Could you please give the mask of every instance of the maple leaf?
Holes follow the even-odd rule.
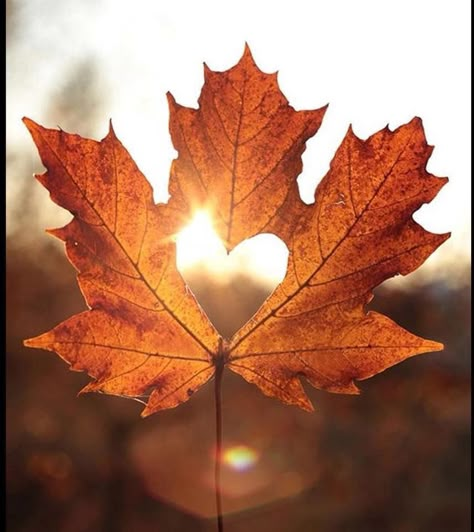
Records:
[[[372,289],[386,279],[400,273],[406,275],[418,267],[450,235],[438,235],[427,232],[412,219],[412,213],[423,204],[432,200],[447,180],[434,177],[425,171],[426,162],[433,149],[426,144],[420,120],[416,119],[392,132],[387,127],[363,142],[349,129],[315,195],[315,203],[307,209],[291,238],[288,271],[283,281],[250,321],[234,337],[229,347],[229,368],[256,384],[264,393],[311,411],[312,406],[302,388],[299,377],[303,376],[315,387],[333,392],[359,393],[353,381],[365,379],[413,355],[442,349],[443,345],[413,335],[384,316],[374,312],[365,312],[364,307],[372,298]]]
[[[434,177],[425,170],[432,149],[426,142],[419,118],[393,131],[386,128],[363,141],[349,129],[315,195],[315,204],[306,206],[298,196],[297,181],[306,140],[318,130],[325,110],[294,111],[280,92],[275,75],[260,72],[247,49],[237,66],[223,73],[205,69],[206,78],[197,110],[180,107],[170,95],[170,131],[179,154],[171,169],[169,202],[165,205],[154,205],[151,188],[111,129],[105,140],[98,142],[42,127],[25,118],[47,172],[37,178],[51,193],[52,199],[75,215],[66,227],[50,232],[65,241],[69,259],[79,272],[78,280],[90,310],[74,316],[47,333],[26,341],[26,345],[55,351],[76,370],[84,370],[95,379],[82,391],[96,391],[148,400],[143,416],[181,403],[225,366],[256,385],[266,394],[308,410],[313,408],[300,383],[303,376],[315,387],[337,393],[358,393],[355,381],[368,378],[413,355],[443,349],[442,344],[414,336],[383,315],[365,311],[374,287],[390,277],[414,271],[448,236],[428,233],[411,216],[422,204],[431,201],[448,179]],[[272,232],[283,238],[290,252],[286,277],[252,318],[228,341],[217,333],[186,286],[176,268],[174,235],[196,209],[205,206],[213,214],[217,229],[229,250],[242,240],[260,232]]]
[[[201,310],[176,269],[173,235],[176,230],[175,223],[168,215],[166,205],[154,205],[150,186],[128,153],[117,139],[111,126],[107,137],[99,143],[60,131],[43,128],[28,119],[24,120],[41,154],[42,161],[48,172],[37,177],[50,192],[54,201],[74,214],[73,220],[64,228],[49,232],[66,242],[67,257],[78,271],[78,282],[90,310],[72,317],[49,332],[26,341],[26,345],[55,351],[70,364],[72,370],[85,371],[96,379],[82,390],[135,397],[149,397],[145,414],[181,403],[214,374],[213,354],[218,350],[218,334]]]
[[[255,64],[247,44],[242,58],[236,66],[225,72],[214,72],[204,65],[205,82],[199,100],[199,109],[192,109],[178,105],[172,95],[168,94],[170,113],[170,133],[179,157],[172,164],[169,187],[170,196],[169,205],[184,210],[187,216],[198,208],[205,208],[213,219],[215,228],[227,248],[231,249],[240,242],[259,233],[270,232],[285,240],[291,232],[293,222],[298,219],[301,206],[296,178],[302,171],[301,157],[307,140],[318,131],[327,107],[308,111],[294,111],[278,87],[276,74],[263,74]]]

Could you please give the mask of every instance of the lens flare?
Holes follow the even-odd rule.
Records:
[[[258,459],[258,455],[256,451],[249,447],[242,445],[227,448],[223,454],[223,463],[235,470],[241,472],[249,470],[253,466],[254,466]]]

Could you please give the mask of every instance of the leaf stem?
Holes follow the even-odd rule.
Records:
[[[216,431],[215,462],[215,490],[216,500],[217,526],[218,532],[224,532],[221,495],[221,480],[220,476],[222,448],[222,397],[221,390],[222,376],[224,368],[224,358],[218,356],[216,360],[215,387],[215,422]]]

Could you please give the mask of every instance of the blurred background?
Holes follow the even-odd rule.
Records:
[[[257,3],[176,0],[172,3],[68,0],[7,0],[7,302],[7,442],[7,531],[12,532],[154,532],[215,530],[213,482],[214,408],[211,383],[178,408],[141,419],[139,403],[107,396],[76,394],[89,381],[86,375],[67,371],[67,365],[52,353],[23,348],[22,340],[45,331],[86,307],[60,243],[44,233],[44,228],[62,226],[70,216],[54,205],[32,175],[45,171],[20,118],[26,115],[47,127],[56,127],[100,140],[105,134],[112,117],[115,131],[152,184],[156,201],[166,201],[168,168],[175,154],[169,138],[165,92],[170,90],[181,104],[195,106],[203,80],[202,62],[219,71],[236,64],[247,40],[259,67],[268,72],[278,70],[281,89],[297,110],[330,104],[323,126],[304,154],[304,170],[298,181],[303,200],[309,202],[350,122],[359,136],[365,137],[389,123],[392,129],[418,115],[422,117],[428,142],[436,146],[427,168],[434,174],[451,178],[436,199],[417,213],[415,218],[432,232],[452,231],[453,235],[416,273],[381,285],[371,305],[414,333],[445,343],[445,351],[413,358],[359,385],[364,392],[358,397],[333,395],[305,387],[317,410],[311,415],[263,396],[256,388],[226,371],[224,378],[224,430],[223,483],[226,532],[260,531],[287,532],[470,531],[470,127],[470,3],[348,1],[325,3],[295,0]],[[178,266],[216,327],[228,337],[252,315],[286,270],[286,247],[273,236],[241,245],[228,260],[204,219],[178,237]]]

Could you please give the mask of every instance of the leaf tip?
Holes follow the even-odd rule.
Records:
[[[33,134],[33,131],[37,130],[40,126],[35,122],[31,119],[27,117],[23,117],[22,119],[22,123],[23,122],[30,133],[31,134]]]
[[[151,408],[149,408],[148,403],[142,411],[141,410],[140,417],[143,418],[143,419],[148,417],[154,413],[156,411]]]
[[[167,91],[166,96],[168,103],[169,108],[176,107],[177,105],[176,100],[173,94],[169,91]]]
[[[254,66],[258,68],[254,59],[249,45],[247,41],[245,41],[243,54],[239,63],[244,61],[250,63]]]
[[[108,139],[112,141],[119,141],[116,135],[113,125],[112,119],[110,117],[109,122],[109,126],[107,134],[104,140],[106,140]]]
[[[400,126],[401,128],[404,127],[408,126],[410,128],[415,131],[418,129],[426,143],[426,139],[424,137],[424,129],[423,122],[421,118],[422,117],[415,116],[410,120],[406,126]]]
[[[203,68],[204,80],[205,84],[208,83],[213,72],[211,68],[208,66],[206,62],[203,62]],[[174,102],[174,97],[173,100]]]
[[[77,393],[77,397],[79,397],[87,393],[96,392],[101,393],[102,391],[100,386],[97,380],[93,380],[87,384]],[[69,368],[70,371],[82,371],[82,369],[78,369],[73,367],[73,365],[70,365]]]
[[[307,412],[309,412],[311,413],[315,411],[314,407],[310,401],[308,400],[307,402],[299,406]]]
[[[298,378],[298,384],[301,389],[302,394],[298,394],[294,403],[302,409],[308,412],[314,412],[314,407],[312,403],[306,394],[303,390],[301,384],[301,382]]]
[[[47,228],[43,231],[45,231],[45,233],[61,240],[63,240],[63,238],[61,238],[62,232],[62,228]]]
[[[27,347],[36,348],[47,348],[48,342],[45,341],[44,336],[46,335],[40,335],[38,336],[26,339],[23,340],[23,345]]]
[[[452,236],[452,233],[451,232],[448,232],[444,233],[440,236],[444,237],[442,241],[442,243],[447,240]]]
[[[427,348],[427,350],[423,352],[435,352],[442,351],[445,349],[445,345],[442,343],[434,341],[426,340],[425,344]]]
[[[357,135],[355,133],[353,128],[353,124],[351,123],[350,123],[347,130],[346,136],[349,137],[358,139]]]

